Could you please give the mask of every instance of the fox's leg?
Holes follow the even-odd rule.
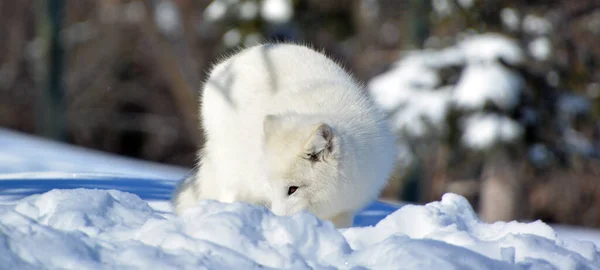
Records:
[[[179,215],[186,209],[195,205],[198,203],[198,198],[199,192],[197,183],[198,179],[197,173],[194,174],[179,182],[175,191],[173,194],[171,202],[174,208],[176,214]]]
[[[354,213],[350,212],[344,212],[339,214],[328,219],[329,220],[334,224],[336,228],[350,228],[353,224],[354,217]]]

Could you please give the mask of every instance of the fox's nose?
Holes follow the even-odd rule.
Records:
[[[286,215],[286,211],[284,206],[282,205],[284,204],[276,203],[272,203],[269,208],[275,215],[279,215],[281,216]]]

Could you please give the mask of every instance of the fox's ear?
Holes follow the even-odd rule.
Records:
[[[263,131],[265,135],[266,136],[267,136],[272,133],[273,129],[274,130],[278,120],[278,117],[274,115],[266,115],[263,120]]]
[[[333,145],[332,141],[334,136],[332,128],[328,124],[322,123],[316,126],[305,146],[305,152],[315,154],[324,153],[328,153],[332,151]]]

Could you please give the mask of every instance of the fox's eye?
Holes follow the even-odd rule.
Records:
[[[288,196],[293,195],[291,194],[295,193],[298,188],[298,186],[290,186],[288,189]]]
[[[313,162],[317,162],[319,160],[318,155],[317,153],[309,153],[306,155],[306,159],[311,161]]]

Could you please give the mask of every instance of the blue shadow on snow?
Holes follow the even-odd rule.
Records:
[[[16,180],[0,180],[0,196],[23,197],[31,195],[43,193],[55,189],[74,189],[78,188],[101,189],[113,189],[127,192],[135,194],[145,200],[169,200],[176,183],[171,181],[150,180],[146,179],[138,178],[100,177],[96,178],[92,177],[74,178],[64,178],[38,179],[32,178]]]
[[[70,178],[44,178],[36,179],[35,177],[26,179],[0,180],[0,196],[9,196],[17,199],[36,194],[40,194],[55,189],[74,189],[78,188],[99,189],[113,189],[135,194],[145,200],[169,200],[176,185],[176,181],[170,181],[139,178],[120,177],[116,176],[104,177],[100,176],[96,177],[91,177]],[[371,226],[376,224],[381,220],[398,209],[398,206],[379,201],[375,201],[356,215],[354,223],[354,226],[358,227]]]

